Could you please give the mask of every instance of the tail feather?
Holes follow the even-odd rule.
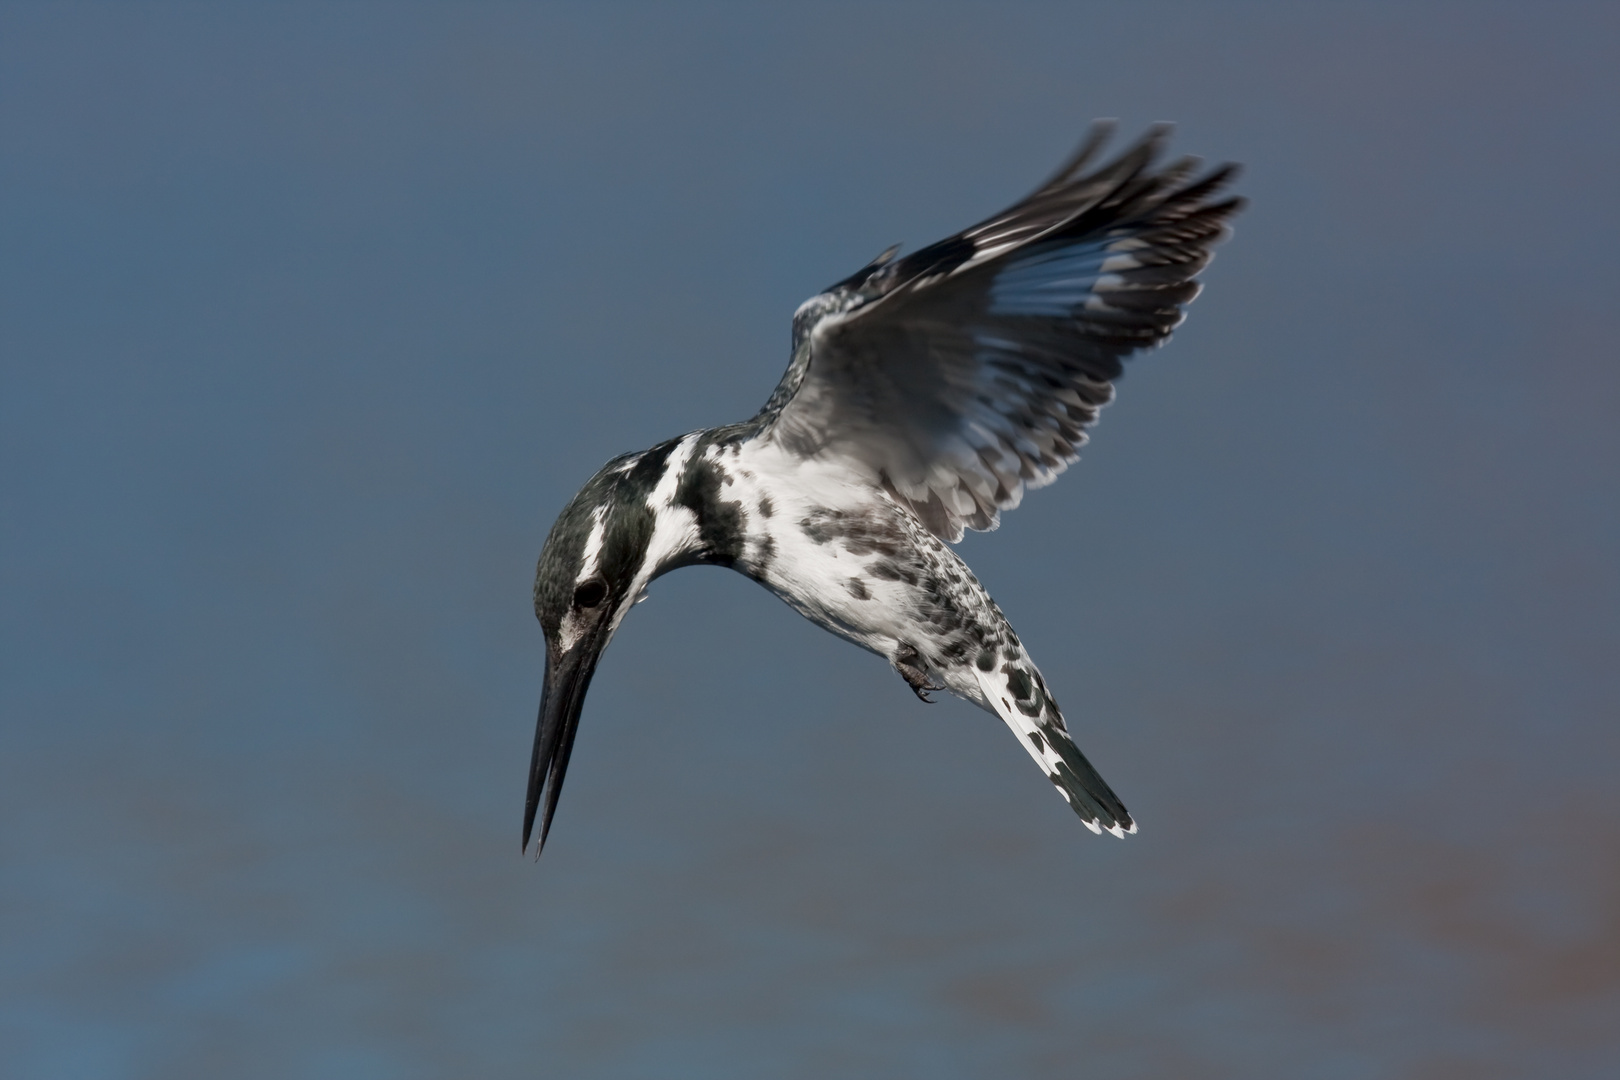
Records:
[[[1038,672],[1010,663],[988,673],[975,667],[975,675],[989,704],[1018,737],[1020,742],[1086,826],[1095,833],[1106,831],[1120,838],[1137,831],[1136,823],[1107,783],[1074,744],[1067,731],[1057,705],[1048,694]]]

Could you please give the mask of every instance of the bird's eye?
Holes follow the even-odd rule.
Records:
[[[595,608],[605,598],[607,591],[607,586],[602,580],[593,578],[579,585],[574,594],[573,601],[575,608],[586,609]]]

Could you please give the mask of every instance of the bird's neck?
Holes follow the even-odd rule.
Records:
[[[761,513],[756,472],[745,463],[744,448],[753,432],[741,425],[696,432],[655,446],[632,461],[620,483],[619,498],[642,503],[651,512],[650,533],[641,576],[644,582],[678,567],[699,564],[729,566],[747,573],[758,548]]]

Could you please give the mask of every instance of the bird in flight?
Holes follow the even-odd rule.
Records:
[[[1164,343],[1201,287],[1195,280],[1244,202],[1220,194],[1237,170],[1230,164],[1200,174],[1197,158],[1159,163],[1170,129],[1160,124],[1114,159],[1098,164],[1113,125],[1101,122],[1051,179],[1013,206],[954,236],[897,259],[895,248],[801,305],[793,317],[790,367],[758,415],[740,423],[690,433],[611,460],[575,496],[555,522],[539,558],[533,601],[546,645],[546,667],[523,824],[524,851],[541,816],[538,853],[549,833],[586,693],[603,650],[651,580],[672,569],[697,564],[731,567],[763,585],[814,623],[886,659],[920,698],[944,689],[1000,717],[1088,828],[1122,837],[1137,827],[1124,805],[1073,742],[1044,679],[996,604],[951,547],[967,529],[992,530],[1029,488],[1046,486],[1075,459],[1129,354]]]

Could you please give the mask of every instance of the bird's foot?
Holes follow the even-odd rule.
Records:
[[[945,690],[943,686],[933,684],[924,669],[920,666],[921,656],[914,647],[907,645],[901,647],[892,661],[893,665],[919,699],[926,703],[933,703],[933,699],[929,697],[929,692]]]

